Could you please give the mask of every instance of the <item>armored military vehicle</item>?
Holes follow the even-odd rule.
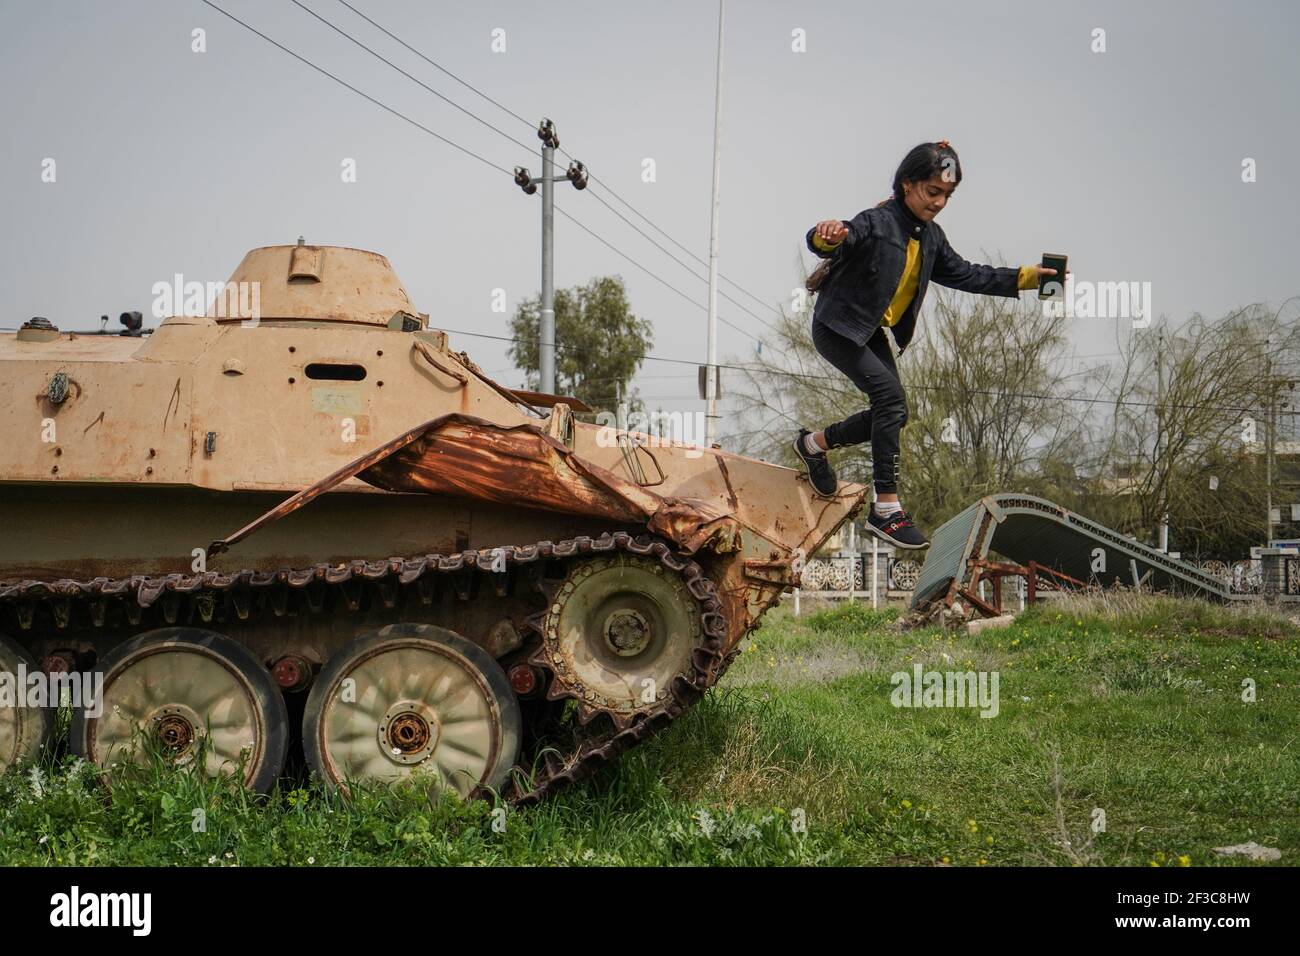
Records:
[[[159,753],[214,774],[237,772],[249,788],[266,791],[281,773],[290,741],[299,735],[309,765],[332,787],[425,773],[464,795],[492,790],[526,802],[599,766],[669,723],[719,679],[745,635],[798,579],[801,561],[862,506],[865,488],[843,483],[835,496],[819,498],[796,471],[750,458],[575,420],[573,400],[509,389],[494,381],[412,304],[387,260],[373,252],[300,243],[249,251],[205,315],[174,315],[146,335],[132,321],[122,336],[62,332],[49,320],[30,321],[0,345],[0,673],[91,676],[100,696],[75,710],[70,745],[112,777],[114,764]],[[0,700],[0,769],[39,754],[51,731],[48,710]]]

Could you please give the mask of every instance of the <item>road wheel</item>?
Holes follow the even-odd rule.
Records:
[[[395,782],[423,773],[465,797],[481,786],[500,791],[517,759],[522,725],[519,704],[501,667],[485,650],[451,631],[433,625],[405,623],[390,625],[357,638],[328,661],[312,687],[306,705],[303,728],[304,752],[311,767],[326,783],[347,793],[349,781]]]
[[[675,681],[694,679],[693,654],[706,643],[701,612],[685,581],[651,558],[618,554],[586,561],[576,567],[555,594],[541,623],[542,643],[531,659],[555,674],[548,693],[551,698],[572,697],[579,703],[580,719],[585,722],[598,713],[606,713],[620,726],[627,726],[636,715],[650,713],[666,705]]]
[[[27,651],[6,635],[0,633],[0,774],[20,762],[38,759],[48,740],[52,724],[53,709],[49,707],[29,707],[25,698],[26,682],[22,675],[37,672],[38,667]]]
[[[83,708],[74,712],[72,740],[73,750],[108,773],[120,762],[148,763],[148,748],[141,746],[145,737],[178,766],[194,765],[202,756],[205,772],[211,776],[233,772],[245,758],[243,784],[256,792],[268,792],[282,770],[288,744],[288,725],[283,695],[265,666],[247,648],[216,632],[190,627],[172,627],[146,632],[112,650],[96,668],[102,676],[102,712],[93,716]]]

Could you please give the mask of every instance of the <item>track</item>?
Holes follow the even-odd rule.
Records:
[[[694,704],[722,675],[737,652],[723,653],[727,624],[713,584],[696,561],[678,554],[664,540],[621,532],[476,551],[314,565],[304,569],[254,570],[108,578],[0,583],[0,622],[16,624],[15,635],[30,631],[37,621],[60,630],[84,626],[156,626],[232,620],[245,621],[256,615],[283,616],[291,612],[330,613],[327,608],[357,611],[364,603],[378,601],[391,608],[402,600],[420,601],[435,576],[447,576],[462,601],[531,589],[548,601],[555,586],[547,582],[542,571],[553,562],[576,563],[585,558],[618,551],[652,558],[683,579],[700,612],[705,642],[693,653],[691,678],[677,677],[666,700],[620,724],[601,716],[572,728],[565,749],[558,751],[551,740],[542,748],[537,767],[518,765],[505,797],[518,805],[538,801],[558,788],[591,774],[636,744],[661,731]],[[539,615],[533,616],[528,626],[540,636]],[[550,667],[548,684],[558,682]]]

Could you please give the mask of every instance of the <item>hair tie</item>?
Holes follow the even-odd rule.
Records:
[[[951,148],[948,140],[944,139],[937,142],[935,146],[939,148]]]

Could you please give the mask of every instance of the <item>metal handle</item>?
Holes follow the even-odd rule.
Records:
[[[468,376],[456,370],[444,366],[439,360],[432,349],[424,341],[416,340],[412,345],[422,357],[437,370],[459,382],[462,388],[468,385]]]

